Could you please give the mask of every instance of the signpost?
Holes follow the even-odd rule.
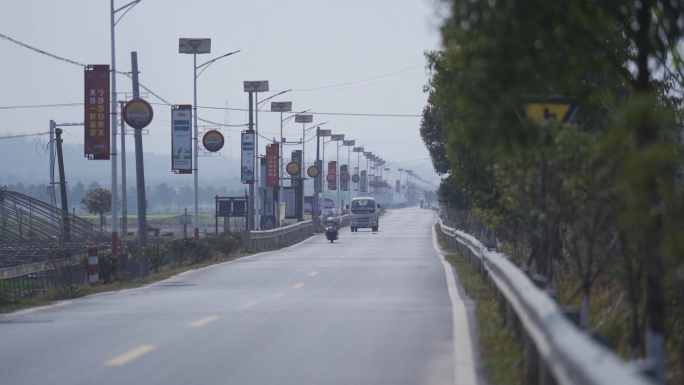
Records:
[[[192,174],[192,156],[193,152],[192,145],[191,125],[192,113],[192,106],[188,105],[177,105],[172,110],[172,115],[171,119],[172,123],[172,172],[180,174]]]
[[[211,130],[204,133],[202,141],[203,146],[207,151],[212,152],[216,152],[221,150],[225,143],[224,137],[219,131],[215,130]]]
[[[132,99],[126,103],[123,109],[123,119],[127,124],[135,129],[141,129],[149,125],[153,118],[153,110],[150,104],[146,101],[142,99]]]

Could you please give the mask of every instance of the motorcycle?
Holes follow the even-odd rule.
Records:
[[[326,221],[325,228],[325,233],[326,237],[332,244],[334,240],[340,239],[339,238],[339,234],[336,221],[332,220],[328,221]]]

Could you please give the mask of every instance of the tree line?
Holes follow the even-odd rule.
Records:
[[[633,0],[608,0],[551,2],[540,0],[442,0],[448,13],[441,24],[442,48],[426,53],[430,79],[424,90],[428,95],[420,130],[436,171],[444,177],[439,188],[439,200],[450,213],[454,225],[499,243],[511,245],[520,265],[546,282],[548,290],[555,291],[559,273],[571,277],[576,288],[566,301],[570,302],[578,295],[582,302],[581,326],[589,327],[591,302],[597,283],[618,286],[630,309],[618,325],[627,337],[627,357],[653,357],[658,380],[682,381],[684,362],[684,201],[682,134],[682,98],[684,66],[680,50],[684,29],[684,5],[683,1]],[[577,106],[573,119],[565,121],[547,111],[557,103]],[[534,104],[547,109],[542,116],[526,115]]]

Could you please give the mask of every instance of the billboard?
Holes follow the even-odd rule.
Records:
[[[340,190],[343,191],[348,191],[349,189],[349,184],[350,176],[348,172],[348,165],[341,165],[340,168]]]
[[[336,171],[337,163],[336,161],[329,161],[328,168],[328,172],[326,178],[326,179],[328,183],[328,190],[336,190],[337,188],[337,175]]]
[[[241,138],[241,182],[247,184],[253,184],[255,179],[254,166],[254,155],[255,135],[253,130],[242,131]]]
[[[360,179],[360,192],[364,193],[367,192],[367,172],[366,170],[362,170],[361,172]]]
[[[181,174],[192,174],[192,129],[192,110],[190,105],[179,105],[172,109],[172,115],[171,119],[172,125],[172,171]]]
[[[285,212],[285,219],[297,219],[296,200],[296,189],[292,187],[284,187],[283,192],[284,197],[283,201],[286,205]]]
[[[110,159],[110,121],[111,117],[110,112],[110,76],[109,65],[89,65],[84,68],[84,105],[85,109],[84,130],[84,156],[93,160],[106,160]]]
[[[322,167],[323,161],[321,160],[317,160],[316,163],[316,167],[317,167],[319,171],[318,175],[314,178],[314,191],[319,191],[317,192],[321,193],[323,192],[322,185],[322,174],[323,176]]]
[[[279,144],[269,144],[266,149],[266,186],[278,188],[279,186]]]
[[[293,150],[291,154],[292,158],[292,162],[298,163],[300,167],[299,169],[301,175],[302,163],[302,151],[300,150]],[[291,179],[291,186],[294,187],[298,186],[299,182],[300,175],[293,175]]]

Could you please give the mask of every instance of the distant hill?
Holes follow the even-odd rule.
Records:
[[[35,184],[47,184],[49,180],[49,152],[46,148],[48,138],[15,138],[0,140],[0,176],[0,186],[19,183],[26,185]],[[86,159],[83,154],[83,147],[78,145],[65,144],[63,148],[66,179],[69,184],[81,182],[86,185],[95,180],[101,185],[109,188],[111,181],[111,163],[107,161]],[[226,186],[230,189],[238,189],[244,186],[240,183],[239,168],[239,161],[222,156],[199,157],[200,185]],[[171,157],[159,154],[145,153],[143,158],[145,171],[145,184],[149,186],[166,183],[173,188],[193,184],[193,175],[178,175],[171,172]],[[126,160],[127,184],[132,187],[136,182],[136,166],[133,139],[127,141],[127,155]],[[119,180],[121,176],[121,156],[117,159]],[[58,169],[55,163],[55,180],[59,179]]]

